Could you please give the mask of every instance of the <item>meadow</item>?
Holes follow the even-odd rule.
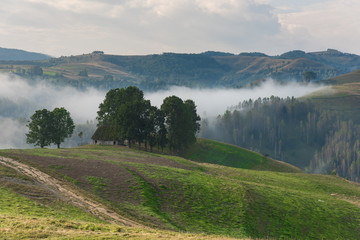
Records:
[[[1,167],[1,205],[12,204],[1,208],[2,226],[1,232],[8,234],[9,238],[16,238],[16,233],[8,230],[12,225],[29,221],[29,226],[36,226],[35,230],[20,228],[18,234],[28,234],[32,236],[43,231],[49,236],[56,236],[59,232],[76,237],[85,231],[90,238],[103,237],[115,238],[123,234],[135,239],[153,239],[161,236],[182,239],[192,238],[197,239],[232,237],[236,238],[333,239],[359,239],[360,188],[357,184],[333,175],[305,174],[295,167],[272,160],[255,153],[229,145],[201,139],[196,146],[187,153],[195,161],[191,161],[179,156],[164,155],[115,146],[100,146],[90,145],[69,149],[47,149],[1,150],[0,154],[9,157],[40,170],[56,179],[79,194],[99,202],[118,214],[138,223],[139,227],[129,227],[111,224],[92,215],[84,209],[77,209],[59,196],[50,193],[45,194],[51,201],[40,201],[38,197],[22,193],[22,185],[26,185],[31,189],[40,186],[35,181],[5,167]],[[236,166],[230,167],[213,164],[216,158],[222,163]],[[20,182],[32,180],[34,186]],[[25,211],[29,213],[22,219],[20,213]],[[206,155],[205,148],[211,148],[210,155]],[[49,192],[44,185],[41,192]],[[222,158],[220,152],[227,157]]]

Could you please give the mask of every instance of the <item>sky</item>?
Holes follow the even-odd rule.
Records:
[[[322,51],[331,48],[350,53],[360,54],[360,32],[358,26],[360,19],[360,1],[355,0],[217,0],[2,0],[0,4],[0,47],[21,49],[34,52],[40,52],[56,57],[82,54],[100,50],[108,54],[129,55],[138,55],[168,52],[198,53],[210,50],[235,53],[246,52],[261,52],[271,55],[277,55],[292,50],[303,50],[307,52]]]

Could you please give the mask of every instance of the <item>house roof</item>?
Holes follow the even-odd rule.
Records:
[[[94,133],[92,137],[93,140],[112,141],[114,141],[119,140],[116,133],[115,126],[109,125],[104,125],[99,127],[98,127]]]

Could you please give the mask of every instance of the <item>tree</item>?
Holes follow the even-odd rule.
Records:
[[[166,136],[167,131],[166,131],[164,114],[161,110],[154,106],[151,106],[150,109],[146,127],[146,139],[150,146],[150,151],[152,151],[153,146],[158,145],[158,150],[160,146],[161,147],[162,151],[165,146],[167,141]]]
[[[198,131],[200,126],[198,122],[200,119],[196,112],[196,108],[195,104],[192,100],[188,100],[183,103],[182,99],[176,96],[172,96],[164,99],[161,109],[164,112],[166,121],[169,143],[172,150],[180,151],[187,147],[196,141],[195,133]]]
[[[156,135],[156,142],[158,146],[158,150],[160,146],[162,151],[166,145],[168,141],[167,136],[167,132],[165,124],[165,116],[164,112],[159,109],[156,109],[154,123],[155,123]]]
[[[98,117],[97,118],[99,122],[98,126],[105,125],[113,125],[118,139],[123,140],[127,139],[129,142],[129,146],[131,146],[132,142],[136,140],[140,144],[146,137],[145,129],[150,107],[151,106],[149,101],[144,99],[142,91],[136,87],[130,86],[125,89],[123,88],[119,89],[119,88],[110,90],[106,95],[104,102],[99,105]]]
[[[187,136],[185,137],[187,138],[189,143],[194,143],[196,140],[195,134],[200,130],[200,124],[199,122],[201,119],[199,115],[197,115],[196,106],[193,100],[186,100],[184,103],[186,119],[186,128],[185,128]]]
[[[26,140],[27,143],[31,144],[35,144],[35,146],[39,146],[42,148],[51,144],[51,126],[52,116],[51,112],[46,109],[42,109],[44,110],[37,110],[30,118],[31,120],[28,125],[29,131],[26,135],[27,139]]]
[[[60,148],[60,144],[68,137],[72,137],[71,136],[74,130],[75,126],[69,112],[64,108],[60,108],[55,108],[52,112],[52,123],[51,121],[52,129],[52,143],[56,144],[58,148]]]
[[[56,144],[58,148],[60,148],[60,144],[64,141],[66,137],[70,137],[72,134],[75,127],[73,121],[70,116],[70,113],[64,108],[56,108],[51,112],[46,109],[38,110],[31,116],[31,120],[27,126],[29,127],[29,131],[26,135],[27,139],[26,138],[27,143],[33,144],[42,148],[51,144],[52,143]]]
[[[43,69],[39,66],[34,66],[30,68],[29,71],[29,75],[34,76],[42,76],[43,74]]]
[[[315,72],[311,71],[305,71],[303,74],[303,81],[307,83],[311,81],[311,80],[315,80],[317,76],[317,74]]]

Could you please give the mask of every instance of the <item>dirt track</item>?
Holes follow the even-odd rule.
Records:
[[[62,198],[64,198],[74,205],[79,207],[96,216],[109,222],[116,224],[121,224],[126,226],[137,227],[143,227],[143,226],[129,219],[123,217],[113,211],[110,210],[105,206],[100,203],[90,200],[83,196],[63,186],[58,180],[43,172],[37,169],[22,163],[10,158],[0,157],[0,163],[6,166],[14,169],[27,176],[28,176],[52,189],[52,191]]]

